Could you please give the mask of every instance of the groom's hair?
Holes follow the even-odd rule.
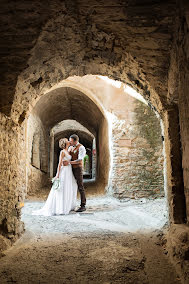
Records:
[[[79,137],[75,134],[71,135],[70,138],[71,138],[75,141],[79,141]]]

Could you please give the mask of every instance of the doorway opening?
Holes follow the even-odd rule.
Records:
[[[91,181],[96,181],[96,163],[97,165],[96,158],[96,137],[86,128],[75,120],[64,120],[53,127],[50,132],[52,146],[50,147],[52,150],[54,145],[54,152],[49,156],[51,157],[50,164],[53,163],[52,164],[52,172],[50,172],[50,177],[52,177],[56,175],[57,168],[58,164],[60,151],[59,144],[59,139],[64,138],[62,137],[69,139],[69,137],[73,134],[74,134],[78,135],[80,143],[85,146],[86,152],[86,156],[84,157],[83,164],[83,172],[84,182]],[[51,165],[50,165],[50,169],[51,169]]]

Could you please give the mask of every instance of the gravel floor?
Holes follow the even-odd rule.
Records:
[[[49,217],[32,215],[32,211],[41,208],[45,202],[26,201],[22,211],[22,219],[25,223],[26,229],[39,234],[60,233],[89,232],[99,231],[125,232],[152,231],[156,229],[160,229],[167,223],[167,208],[165,199],[145,200],[147,199],[133,200],[123,202],[111,197],[92,198],[87,200],[87,211],[80,213],[72,212],[68,215],[62,215]]]

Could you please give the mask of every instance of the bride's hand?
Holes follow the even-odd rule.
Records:
[[[56,176],[51,179],[52,183],[57,179],[60,177]]]

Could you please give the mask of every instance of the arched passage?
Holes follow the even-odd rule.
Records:
[[[57,156],[55,160],[55,165],[53,161],[52,172],[49,165],[50,158],[55,148],[58,155],[57,144],[60,137],[69,137],[70,133],[73,133],[73,130],[69,129],[56,133],[56,135],[53,134],[53,144],[52,141],[52,135],[49,139],[51,129],[60,122],[68,120],[73,120],[78,122],[88,129],[88,134],[81,130],[80,134],[77,129],[79,136],[81,133],[81,139],[85,146],[86,147],[92,148],[94,137],[96,141],[97,158],[96,171],[96,193],[103,193],[108,183],[109,169],[109,153],[108,124],[105,115],[95,102],[84,93],[76,89],[69,87],[60,87],[62,88],[57,88],[49,92],[40,98],[33,109],[28,119],[29,122],[27,136],[28,141],[33,140],[32,136],[36,132],[35,128],[43,130],[46,134],[45,140],[47,141],[48,146],[46,150],[46,162],[49,166],[48,173],[42,173],[39,165],[37,174],[36,168],[31,167],[31,172],[28,178],[28,190],[32,192],[33,184],[35,184],[35,188],[39,188],[45,185],[42,181],[50,177],[51,173],[55,174],[56,170],[54,167],[57,163]],[[30,144],[28,151],[30,153],[32,149]],[[39,147],[39,157],[41,156]],[[35,177],[36,182],[32,181]],[[36,174],[32,174],[34,170]],[[88,189],[88,193],[90,193],[90,189]]]
[[[170,1],[166,3],[162,1],[146,1],[142,4],[137,1],[113,1],[112,6],[95,0],[92,6],[89,1],[76,1],[72,3],[68,1],[54,1],[48,4],[28,3],[24,5],[21,1],[15,6],[4,4],[1,10],[5,12],[3,32],[5,36],[7,47],[3,45],[3,57],[1,66],[3,71],[3,83],[1,87],[1,116],[2,123],[1,128],[3,150],[2,159],[2,178],[3,182],[1,230],[13,238],[22,230],[19,220],[22,196],[25,191],[25,185],[20,177],[25,175],[25,170],[24,120],[29,109],[33,109],[33,100],[42,95],[58,82],[72,75],[98,74],[105,75],[129,83],[139,90],[157,108],[164,122],[168,175],[168,197],[170,209],[170,218],[172,223],[186,223],[185,195],[188,204],[188,112],[186,106],[188,106],[187,94],[188,76],[187,58],[188,32],[187,1]],[[8,143],[9,139],[12,143],[12,150],[16,154],[12,157]],[[30,17],[21,14],[30,11]],[[11,119],[2,113],[11,115]],[[7,207],[7,198],[10,202]],[[184,168],[184,180],[182,170]]]
[[[73,75],[99,74],[108,76],[114,79],[118,79],[133,86],[157,109],[165,123],[165,135],[168,172],[168,192],[170,208],[170,219],[176,223],[182,223],[186,221],[185,197],[182,168],[182,160],[179,129],[179,114],[177,103],[170,99],[168,89],[168,72],[170,55],[169,48],[174,29],[175,3],[171,1],[168,17],[164,12],[163,2],[157,2],[157,5],[147,4],[147,10],[144,9],[142,15],[140,9],[135,10],[135,6],[128,2],[128,14],[124,4],[116,2],[120,8],[121,20],[119,13],[114,16],[114,5],[106,8],[106,4],[101,4],[98,8],[94,5],[91,13],[90,5],[86,0],[71,5],[49,5],[48,13],[44,13],[43,6],[38,7],[38,18],[33,11],[31,15],[38,23],[34,29],[34,34],[27,39],[24,56],[16,56],[16,60],[11,60],[10,66],[14,67],[14,74],[10,87],[9,72],[5,75],[5,84],[2,90],[8,95],[8,102],[5,95],[1,105],[1,111],[9,115],[14,122],[21,124],[27,116],[28,112],[33,109],[34,101],[59,82]],[[153,10],[153,14],[159,17],[154,27],[154,19],[149,18],[149,10]],[[22,165],[17,166],[18,172],[23,171],[25,157],[21,157]],[[132,24],[133,18],[136,13],[140,27]],[[108,25],[110,15],[115,19],[115,25]],[[20,49],[14,48],[9,50],[10,54]],[[108,9],[107,18],[103,9]],[[21,62],[17,65],[17,59],[21,57]],[[146,27],[148,20],[152,23]],[[20,12],[19,5],[16,9]],[[15,30],[14,21],[13,26],[13,31]],[[10,61],[10,57],[4,57]],[[22,35],[22,24],[20,30]],[[125,20],[125,25],[121,19]],[[167,35],[165,38],[165,30]],[[22,187],[24,192],[24,184]]]
[[[16,122],[22,123],[39,98],[50,91],[55,85],[70,76],[76,75],[82,76],[88,74],[92,74],[105,75],[114,79],[118,79],[124,83],[128,83],[141,93],[146,99],[159,113],[165,125],[165,135],[168,175],[168,195],[170,211],[170,219],[177,223],[182,223],[186,221],[185,197],[182,172],[182,158],[180,148],[180,138],[179,129],[174,132],[175,126],[174,125],[179,123],[178,118],[179,115],[178,108],[175,103],[168,103],[166,96],[167,90],[164,83],[164,79],[157,80],[137,63],[137,56],[133,56],[125,50],[123,45],[118,49],[115,44],[118,40],[114,37],[109,37],[108,33],[102,32],[100,38],[97,26],[93,26],[89,32],[92,36],[90,43],[85,46],[86,38],[82,37],[82,33],[75,33],[74,28],[81,29],[77,25],[77,20],[69,16],[62,18],[61,16],[46,23],[44,30],[41,34],[34,48],[29,61],[28,60],[29,67],[23,71],[19,78],[11,112],[12,119]],[[71,25],[68,30],[74,34],[71,38],[66,36],[66,25]],[[57,30],[57,20],[64,24],[64,29],[61,28]],[[53,45],[51,45],[52,40],[51,35],[52,31],[56,31],[56,38],[53,39]],[[70,46],[75,46],[74,50],[70,49]],[[53,49],[52,46],[57,46],[57,49]],[[174,151],[174,157],[171,155]],[[177,157],[175,161],[171,160]],[[174,140],[175,143],[169,142]]]

